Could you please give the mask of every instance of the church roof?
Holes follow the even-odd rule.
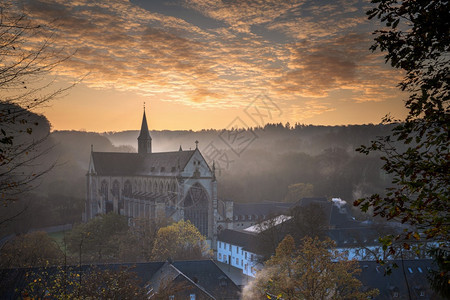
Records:
[[[152,173],[161,175],[168,174],[172,174],[178,172],[178,165],[182,171],[196,150],[189,150],[187,151],[161,152],[157,153],[151,153],[144,155],[136,153],[104,152],[92,152],[92,160],[95,170],[98,175],[113,176],[135,176],[152,174]]]
[[[151,139],[148,128],[145,111],[144,111],[140,134],[138,138],[138,140],[143,139]]]

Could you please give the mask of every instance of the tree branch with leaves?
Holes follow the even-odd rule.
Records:
[[[397,240],[403,240],[405,248],[409,248],[412,241],[435,241],[441,250],[448,253],[449,245],[450,220],[449,216],[450,156],[449,151],[450,143],[449,132],[450,118],[449,111],[450,73],[450,5],[448,1],[372,0],[374,7],[367,12],[369,19],[378,19],[383,29],[375,30],[375,42],[370,50],[384,52],[386,61],[393,67],[405,71],[405,76],[398,88],[410,94],[405,103],[409,115],[403,120],[395,120],[388,115],[382,122],[396,124],[392,131],[391,135],[379,138],[367,146],[362,146],[356,150],[367,155],[373,152],[381,154],[381,158],[384,162],[383,170],[392,176],[392,186],[387,188],[385,195],[376,194],[362,199],[356,200],[354,204],[366,212],[372,207],[374,215],[395,220],[411,225],[410,229],[398,235],[387,236],[383,239],[385,247],[389,247],[392,252],[396,250],[390,246]],[[449,278],[450,265],[447,261],[442,273]]]
[[[53,147],[46,142],[51,126],[45,118],[30,112],[43,107],[51,100],[67,91],[71,86],[64,88],[54,88],[54,80],[50,76],[53,71],[72,55],[64,49],[55,49],[52,45],[52,29],[35,23],[12,1],[1,1],[0,6],[0,199],[1,205],[5,207],[16,201],[22,193],[28,191],[38,184],[38,179],[52,169],[55,164],[51,163],[46,165],[40,163]],[[0,222],[9,221],[10,217],[1,217]]]

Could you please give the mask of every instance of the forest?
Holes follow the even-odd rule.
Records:
[[[244,203],[291,201],[297,201],[303,197],[339,197],[350,203],[359,198],[374,193],[381,193],[391,180],[381,169],[382,161],[375,155],[366,156],[355,151],[361,144],[367,144],[376,137],[386,135],[392,125],[373,125],[319,126],[297,124],[293,125],[279,123],[257,128],[222,130],[182,131],[151,131],[153,151],[177,151],[180,146],[184,149],[195,148],[195,140],[199,141],[199,148],[210,166],[215,163],[219,198]],[[96,151],[136,152],[138,131],[110,132],[100,133],[77,131],[50,131],[50,126],[44,116],[35,115],[44,125],[38,126],[34,133],[43,135],[47,133],[48,137],[45,143],[48,153],[39,159],[42,166],[52,166],[51,170],[44,175],[34,187],[23,196],[24,201],[20,201],[1,211],[3,220],[21,210],[26,209],[13,222],[2,227],[2,234],[27,232],[31,228],[37,228],[62,224],[71,224],[80,222],[84,206],[86,180],[85,176],[89,161],[91,146]],[[238,150],[226,143],[228,136],[250,134],[255,138]],[[361,218],[367,218],[356,209],[354,211]]]

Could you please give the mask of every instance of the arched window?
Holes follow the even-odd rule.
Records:
[[[127,180],[124,185],[123,194],[126,196],[131,196],[132,194],[132,186],[130,181],[128,180]]]
[[[101,188],[100,191],[101,195],[105,201],[108,201],[108,182],[107,184],[106,180],[103,180],[101,184]]]
[[[95,180],[93,180],[91,186],[91,188],[93,192],[95,199],[98,191],[97,190],[97,185]]]
[[[153,188],[153,192],[156,193],[158,192],[158,185],[156,181],[155,180]]]
[[[113,183],[112,190],[112,195],[116,197],[119,197],[120,187],[120,185],[118,181],[116,179]]]
[[[189,221],[197,227],[201,234],[207,236],[208,234],[208,196],[206,191],[203,186],[199,183],[195,183],[189,190],[184,200],[184,219]]]
[[[162,181],[159,185],[159,193],[162,194],[163,194],[163,185]]]

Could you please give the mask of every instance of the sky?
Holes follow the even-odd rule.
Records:
[[[254,126],[277,122],[322,125],[337,125],[379,123],[387,113],[400,118],[405,115],[403,99],[407,97],[399,91],[397,85],[403,74],[384,63],[383,53],[369,51],[373,37],[372,33],[379,25],[375,20],[368,21],[365,12],[370,6],[369,1],[347,0],[265,0],[102,0],[28,0],[21,3],[28,17],[37,23],[50,26],[52,35],[51,46],[71,56],[51,72],[56,85],[62,87],[78,81],[75,86],[40,111],[50,120],[53,130],[117,131],[139,129],[145,103],[150,130],[190,130]]]

